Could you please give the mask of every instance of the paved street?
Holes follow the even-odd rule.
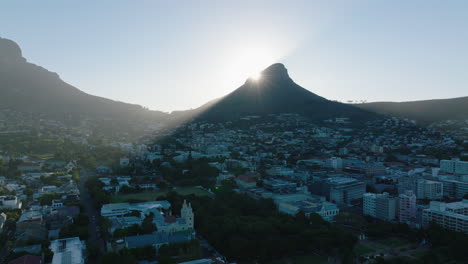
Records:
[[[101,231],[99,229],[99,217],[100,215],[99,210],[96,209],[92,199],[86,187],[86,182],[90,176],[94,176],[92,172],[84,170],[80,172],[80,186],[81,204],[83,205],[85,212],[84,212],[89,218],[89,225],[88,227],[89,237],[88,241],[95,244],[99,247],[100,251],[100,256],[106,252],[106,244],[104,240],[101,235]]]

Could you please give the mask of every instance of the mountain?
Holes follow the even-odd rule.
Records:
[[[260,79],[257,80],[250,78],[240,87],[226,96],[192,111],[196,115],[198,115],[197,119],[216,121],[236,120],[243,116],[250,115],[263,115],[283,113],[295,113],[304,115],[313,121],[321,121],[332,118],[341,117],[349,117],[351,121],[359,123],[376,117],[377,115],[368,111],[349,105],[328,100],[309,91],[296,84],[290,77],[287,70],[283,64],[278,63],[270,66],[261,72]]]
[[[380,102],[360,104],[356,105],[358,107],[365,110],[377,112],[377,113],[416,120],[423,123],[428,123],[447,120],[463,120],[468,119],[468,95],[467,97],[463,97],[448,99],[442,99],[428,100],[404,102]]]
[[[76,125],[88,120],[96,121],[97,125],[105,124],[112,125],[113,129],[117,128],[124,129],[129,128],[139,122],[156,122],[166,119],[168,115],[162,112],[148,110],[140,106],[116,101],[88,94],[65,82],[56,74],[41,67],[28,62],[22,55],[20,47],[11,40],[0,38],[0,111],[8,110],[34,114],[47,118],[70,123]]]

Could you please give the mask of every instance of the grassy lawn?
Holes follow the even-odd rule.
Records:
[[[168,191],[154,191],[150,192],[146,192],[127,194],[121,194],[115,195],[111,197],[111,203],[115,203],[126,202],[130,200],[155,201],[159,197],[165,195]],[[212,194],[202,189],[197,188],[193,187],[177,187],[172,190],[176,192],[181,195],[188,195],[193,194],[199,196],[204,196]]]
[[[368,254],[374,252],[375,252],[375,250],[366,246],[362,245],[356,245],[354,249],[355,254],[359,256],[359,255],[363,255]]]
[[[391,239],[380,241],[378,242],[386,246],[391,247],[399,247],[404,246],[410,244],[407,240],[394,238],[395,239]]]
[[[325,263],[327,262],[327,258],[319,256],[312,255],[309,255],[305,256],[295,257],[293,263],[296,264],[318,264]]]

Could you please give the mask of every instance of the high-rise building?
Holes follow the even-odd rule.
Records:
[[[444,196],[447,196],[452,198],[461,199],[466,195],[468,194],[468,181],[467,181],[460,179],[444,179],[440,181],[442,181],[444,190]]]
[[[462,200],[464,201],[450,203],[446,203],[434,201],[430,203],[430,207],[428,209],[424,209],[423,212],[422,219],[423,225],[427,227],[431,222],[433,222],[447,229],[459,232],[463,232],[468,234],[468,200]]]
[[[371,216],[383,220],[390,221],[396,219],[397,205],[397,200],[395,197],[391,197],[388,193],[379,194],[371,193],[365,193],[363,196],[363,214]]]
[[[401,223],[405,223],[410,222],[414,220],[416,216],[416,196],[413,191],[408,190],[403,193],[399,195],[399,205],[398,212],[399,220]]]
[[[398,188],[400,193],[404,193],[405,191],[410,190],[415,193],[417,199],[422,199],[437,200],[443,198],[443,183],[438,181],[434,181],[423,179],[418,176],[412,175],[414,176],[404,176],[399,179],[399,184]]]
[[[461,174],[468,174],[468,161],[459,161],[461,160],[457,158],[453,158],[450,160],[441,160],[440,163],[440,167],[441,171],[450,173]]]
[[[416,195],[417,199],[425,199],[434,200],[441,199],[443,196],[443,184],[442,182],[426,180],[424,179],[418,179],[416,185]]]

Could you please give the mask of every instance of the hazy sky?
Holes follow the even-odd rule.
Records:
[[[14,40],[22,47],[23,55],[29,60],[59,74],[62,79],[86,92],[122,101],[141,104],[152,109],[167,111],[197,107],[207,101],[224,95],[243,84],[247,77],[275,62],[284,63],[293,79],[303,87],[326,98],[336,100],[401,101],[468,96],[468,0],[435,1],[383,1],[335,1],[331,0],[315,1],[247,1],[209,0],[123,1],[112,0],[102,1],[34,1],[0,1],[0,36]]]

